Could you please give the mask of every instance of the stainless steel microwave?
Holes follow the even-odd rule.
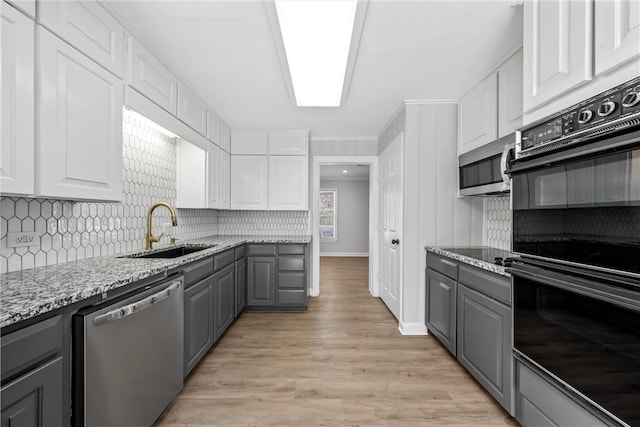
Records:
[[[515,132],[483,146],[458,156],[459,170],[459,195],[464,196],[488,196],[505,194],[509,192],[511,187],[509,176],[505,173],[510,159],[514,154],[515,140]]]

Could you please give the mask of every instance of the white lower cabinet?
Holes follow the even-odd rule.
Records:
[[[75,200],[101,200],[120,201],[122,197],[122,128],[123,86],[121,80],[45,29],[38,26],[36,33],[36,46],[39,68],[36,78],[37,129],[36,134],[36,168],[38,172],[36,182],[36,194],[41,197]]]
[[[244,210],[268,210],[268,156],[254,156],[238,155],[236,156],[231,156],[231,209]]]
[[[16,9],[5,3],[2,8],[2,127],[0,154],[0,184],[3,194],[32,195],[35,191],[34,187],[35,167],[34,160],[35,138],[34,134],[35,122],[34,87],[34,22]]]
[[[269,156],[269,210],[307,210],[308,202],[308,187],[306,178],[308,174],[308,160],[307,156]]]

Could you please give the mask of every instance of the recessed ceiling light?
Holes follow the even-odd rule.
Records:
[[[348,172],[348,170],[344,169],[346,170],[342,170],[343,175],[344,174],[347,174]]]
[[[357,4],[357,0],[275,0],[276,9],[297,105],[302,106],[336,107],[340,106]]]

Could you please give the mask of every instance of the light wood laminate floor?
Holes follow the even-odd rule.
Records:
[[[514,426],[518,425],[432,336],[401,336],[396,320],[380,300],[368,295],[368,258],[336,258],[322,257],[321,262],[321,296],[311,299],[308,312],[288,313],[243,313],[185,381],[183,390],[155,424],[159,427],[182,426],[263,426],[366,425],[389,426],[421,425],[426,426]]]

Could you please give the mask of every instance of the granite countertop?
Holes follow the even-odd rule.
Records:
[[[499,257],[504,259],[509,258],[516,258],[517,256],[508,251],[490,247],[484,246],[438,247],[426,246],[426,250],[479,268],[508,277],[512,276],[506,271],[504,266],[496,265],[495,258]]]
[[[122,257],[145,252],[140,250],[111,256],[104,256],[51,266],[34,268],[0,275],[0,327],[4,327],[121,287],[143,279],[246,243],[265,243],[269,244],[286,243],[311,243],[311,236],[214,236],[195,240],[182,241],[176,246],[191,245],[215,246],[198,252],[171,259],[141,259]]]

